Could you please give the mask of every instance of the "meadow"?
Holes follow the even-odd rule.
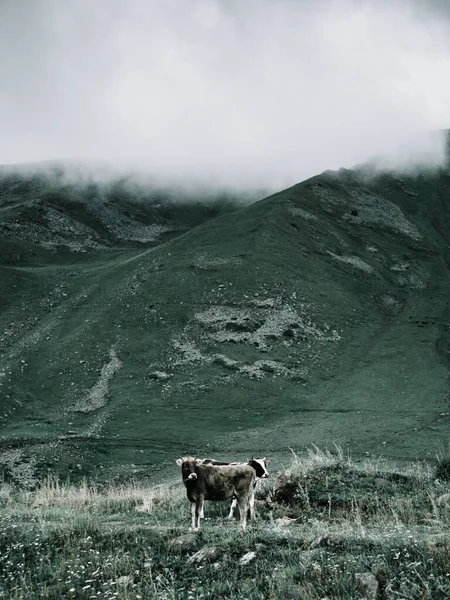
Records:
[[[90,481],[74,484],[51,476],[31,490],[4,482],[0,489],[0,597],[8,600],[102,598],[174,600],[221,599],[260,600],[409,599],[448,599],[450,595],[450,462],[442,457],[436,464],[413,462],[401,465],[382,459],[352,460],[337,446],[332,452],[313,447],[304,455],[292,454],[290,466],[257,485],[257,519],[244,534],[238,532],[238,520],[227,521],[228,503],[207,503],[200,533],[189,533],[189,508],[181,478],[156,485],[142,480],[122,484],[101,484]]]

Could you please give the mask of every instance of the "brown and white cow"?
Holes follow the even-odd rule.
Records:
[[[240,528],[245,532],[247,521],[247,511],[250,510],[250,518],[254,520],[254,486],[256,478],[255,470],[249,464],[225,465],[218,465],[204,464],[202,459],[191,457],[184,457],[176,460],[181,469],[182,478],[187,492],[187,496],[191,504],[191,530],[198,530],[200,526],[200,519],[203,513],[204,500],[224,500],[236,498],[240,513]]]
[[[237,462],[226,462],[218,461],[214,459],[203,459],[203,464],[207,464],[215,466],[238,465],[243,464],[247,464],[255,470],[256,478],[254,486],[256,487],[256,484],[259,479],[264,479],[269,477],[269,472],[268,474],[267,468],[270,464],[270,460],[266,459],[266,457],[258,459],[252,458],[245,463]],[[237,499],[233,497],[229,513],[227,519],[233,519],[234,511],[237,505]],[[201,518],[203,518],[205,514],[201,513]]]

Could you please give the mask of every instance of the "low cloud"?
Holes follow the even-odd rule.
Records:
[[[286,0],[134,0],[128,3],[122,0],[40,0],[33,3],[20,0],[0,8],[0,48],[5,59],[0,67],[0,164],[45,160],[103,160],[159,176],[184,177],[244,187],[282,188],[323,170],[349,166],[390,151],[398,164],[440,164],[444,147],[441,135],[424,136],[423,132],[444,128],[450,125],[450,15],[445,3],[395,0],[318,0],[314,2]]]
[[[437,130],[402,137],[400,141],[398,141],[389,148],[381,155],[376,157],[372,157],[367,163],[377,171],[392,171],[409,173],[424,170],[434,169],[448,165],[449,159],[449,145],[450,137],[447,130]]]

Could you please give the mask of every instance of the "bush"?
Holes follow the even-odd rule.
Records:
[[[436,468],[436,471],[435,475],[437,479],[440,479],[444,481],[450,481],[450,457],[447,457],[440,460]]]

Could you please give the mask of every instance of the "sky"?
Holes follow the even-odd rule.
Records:
[[[0,164],[52,160],[114,161],[158,174],[198,177],[239,186],[285,187],[322,171],[360,163],[380,153],[391,152],[399,161],[441,161],[442,139],[426,133],[450,126],[450,8],[449,0],[7,0],[1,0],[0,15]]]

